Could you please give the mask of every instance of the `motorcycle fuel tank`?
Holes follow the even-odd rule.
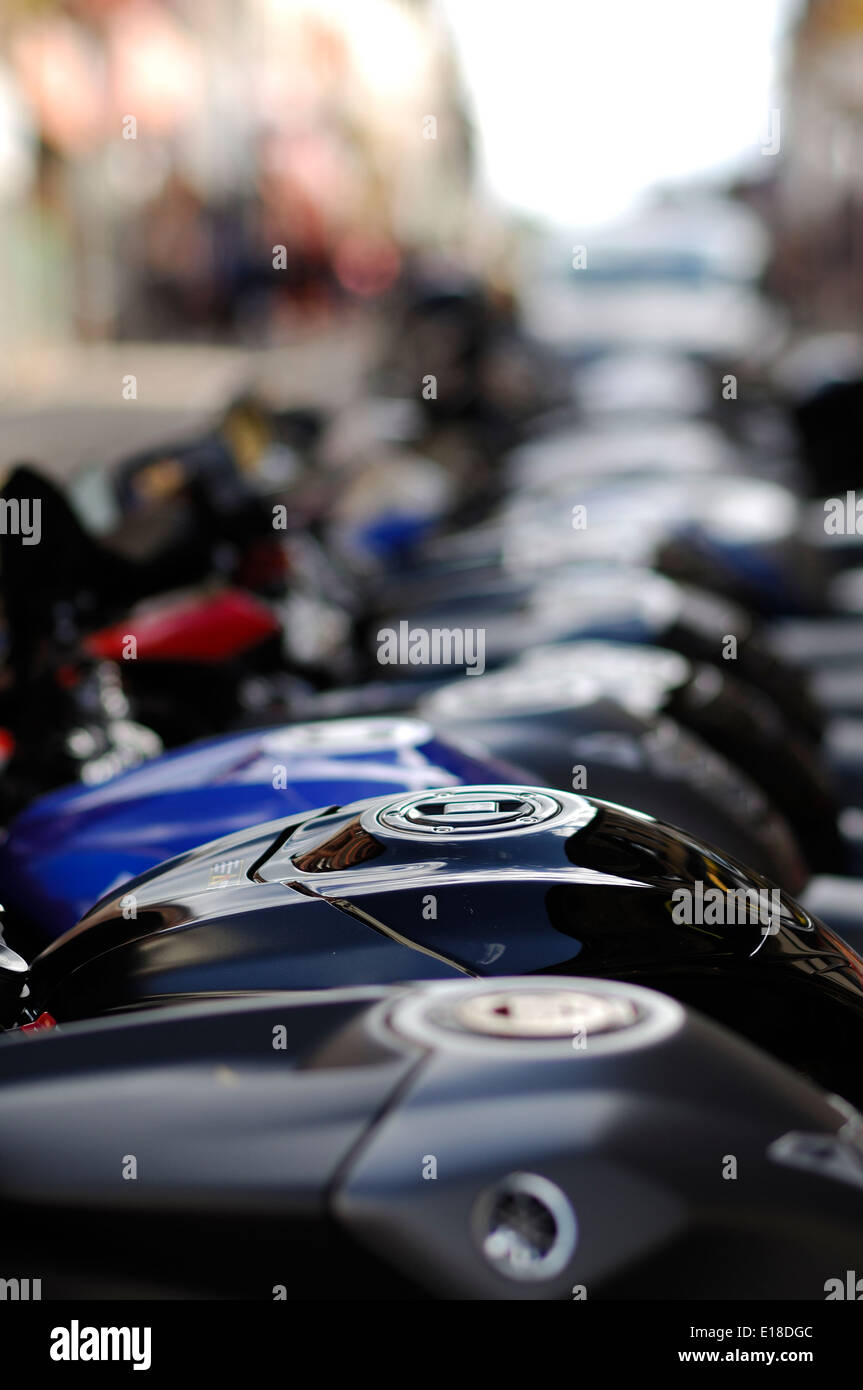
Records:
[[[279,1288],[288,1299],[468,1299],[821,1298],[836,1272],[854,1268],[863,1229],[863,1123],[850,1107],[664,995],[626,983],[547,976],[261,996],[114,1015],[25,1038],[0,1036],[0,1210],[7,1267],[28,1269],[37,1229],[42,1298],[271,1298]],[[134,1153],[143,1176],[118,1195],[117,1154]],[[723,1183],[718,1175],[727,1152],[739,1156],[743,1181]],[[435,1182],[418,1177],[433,1155]]]
[[[581,796],[521,784],[426,788],[275,821],[203,847],[126,885],[122,895],[106,899],[32,963],[28,1008],[61,1020],[198,995],[265,989],[297,989],[466,976],[556,974],[620,979],[660,989],[715,1018],[850,1100],[861,1093],[857,1055],[863,1040],[863,963],[854,951],[773,885],[708,846],[646,815]]]
[[[376,794],[406,791],[447,782],[512,775],[512,765],[474,754],[458,742],[438,737],[429,724],[417,719],[354,719],[314,722],[208,740],[154,760],[101,786],[71,786],[41,797],[13,821],[0,848],[0,892],[4,904],[44,941],[67,931],[98,898],[154,866],[200,844],[274,818]]]

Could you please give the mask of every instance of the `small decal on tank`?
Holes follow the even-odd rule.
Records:
[[[208,889],[223,888],[239,881],[243,878],[244,861],[239,859],[219,861],[212,866],[208,883]]]

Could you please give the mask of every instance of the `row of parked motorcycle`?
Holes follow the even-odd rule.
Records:
[[[2,577],[7,631],[0,989],[0,1176],[3,1264],[32,1270],[34,1234],[46,1297],[838,1298],[863,1233],[863,717],[863,568],[849,436],[860,423],[863,378],[830,366],[816,343],[803,386],[681,350],[606,342],[554,354],[527,339],[478,286],[417,288],[394,359],[360,404],[333,415],[238,398],[208,431],[79,477],[64,495],[34,465],[15,468],[2,491],[7,506],[40,503],[40,544],[4,536]]]

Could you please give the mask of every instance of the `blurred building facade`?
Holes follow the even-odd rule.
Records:
[[[782,147],[768,209],[777,248],[771,278],[773,288],[790,302],[801,322],[810,326],[858,327],[863,309],[863,0],[804,0],[790,31],[783,108]]]
[[[0,18],[0,292],[7,307],[0,330],[6,343],[117,337],[275,339],[285,326],[350,299],[374,299],[395,283],[406,257],[426,248],[449,249],[471,224],[472,144],[449,36],[434,5],[417,0],[123,0],[9,0]]]

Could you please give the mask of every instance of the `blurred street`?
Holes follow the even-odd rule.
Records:
[[[334,410],[358,395],[365,376],[380,354],[381,325],[371,316],[353,317],[350,321],[305,333],[294,343],[271,348],[142,343],[106,344],[59,344],[0,357],[0,434],[6,459],[36,459],[53,478],[72,478],[82,467],[106,467],[124,455],[182,437],[198,435],[233,397],[253,386],[287,407],[310,403]],[[140,384],[136,400],[121,399],[121,384],[132,363]]]

